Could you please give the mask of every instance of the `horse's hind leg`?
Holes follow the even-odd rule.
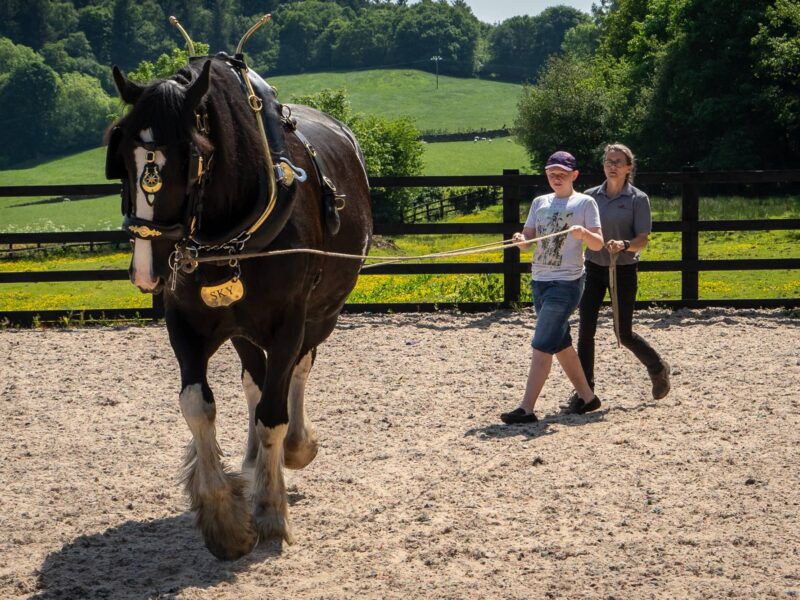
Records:
[[[195,524],[202,533],[206,546],[216,557],[226,560],[233,560],[250,552],[257,541],[244,493],[245,482],[241,477],[226,472],[220,458],[221,452],[216,440],[215,423],[216,408],[213,395],[206,379],[206,370],[208,358],[212,353],[202,339],[198,339],[177,323],[177,318],[168,314],[167,321],[171,342],[179,362],[181,371],[182,389],[179,398],[181,411],[192,433],[193,438],[187,449],[183,480],[191,502],[191,508],[196,514]]]
[[[307,421],[304,402],[305,386],[314,361],[315,349],[312,349],[299,360],[293,371],[289,389],[288,404],[289,425],[288,430],[284,443],[285,466],[292,469],[301,469],[308,465],[315,457],[318,451],[318,442],[315,429]]]
[[[240,358],[242,365],[242,383],[248,406],[248,435],[242,467],[243,470],[251,470],[255,463],[260,442],[256,434],[255,423],[255,411],[262,395],[262,388],[266,375],[266,357],[263,350],[245,338],[233,338],[232,343]]]

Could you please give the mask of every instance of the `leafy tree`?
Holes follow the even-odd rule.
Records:
[[[517,81],[534,80],[549,57],[560,52],[567,32],[580,24],[589,23],[589,16],[575,9],[564,6],[557,6],[546,9],[537,17],[523,16],[513,17],[499,24],[488,36],[490,59],[485,70],[499,77]]]
[[[141,62],[134,71],[128,74],[129,79],[139,83],[146,84],[154,80],[167,78],[173,75],[188,64],[189,60],[188,50],[173,48],[170,54],[165,53],[159,56],[154,63],[146,60]],[[208,44],[201,42],[194,41],[196,55],[201,56],[207,54],[209,50]]]
[[[12,71],[27,64],[35,62],[42,62],[42,57],[30,48],[26,46],[14,44],[9,38],[0,37],[0,88],[8,78]]]
[[[395,34],[393,56],[395,62],[414,64],[416,68],[432,71],[437,66],[429,60],[434,56],[440,56],[439,72],[459,76],[472,76],[476,70],[476,52],[480,28],[478,20],[464,3],[448,4],[446,0],[422,0],[415,5],[398,7],[399,16]]]
[[[595,55],[598,49],[600,40],[600,30],[596,23],[589,22],[581,23],[566,31],[561,49],[565,53],[570,54],[580,59],[589,60]]]
[[[767,7],[764,21],[760,24],[758,33],[753,39],[753,45],[759,52],[755,73],[757,80],[764,83],[760,94],[774,120],[782,129],[782,133],[775,139],[775,144],[783,156],[788,158],[785,164],[800,165],[800,4],[791,0],[776,0],[775,5]]]
[[[654,60],[652,92],[647,95],[648,104],[636,143],[645,152],[652,164],[665,168],[676,168],[687,163],[710,169],[751,168],[772,165],[780,158],[773,140],[782,133],[768,114],[755,73],[758,57],[750,42],[759,30],[759,23],[772,0],[753,0],[743,5],[734,5],[726,0],[684,0],[677,9],[665,2],[654,3],[666,13],[663,26],[670,40]],[[631,42],[634,59],[648,54],[638,49],[640,41],[635,37]],[[647,39],[640,46],[648,47]]]
[[[127,70],[134,68],[137,63],[144,59],[153,59],[164,52],[169,52],[174,45],[165,28],[169,27],[167,19],[159,5],[153,0],[115,0],[112,19],[111,62]]]
[[[53,145],[60,153],[94,147],[101,143],[103,132],[111,119],[115,108],[115,101],[104,92],[97,79],[81,73],[67,73],[61,79],[58,86],[58,95],[52,115],[52,135]]]
[[[112,11],[110,7],[102,5],[87,5],[79,10],[79,28],[84,33],[92,48],[94,55],[101,64],[108,65],[111,61],[112,15]]]
[[[4,133],[4,143],[0,149],[0,164],[7,166],[38,156],[45,147],[52,152],[50,129],[50,116],[55,106],[58,89],[58,76],[52,69],[39,60],[17,66],[11,71],[0,92],[0,126]],[[35,93],[36,101],[30,101]]]
[[[324,42],[320,41],[329,24],[343,19],[348,20],[353,17],[353,12],[334,3],[325,3],[318,0],[305,0],[300,2],[282,5],[276,12],[276,20],[280,25],[279,35],[280,47],[277,68],[282,72],[303,72],[311,69],[330,68],[330,54]]]
[[[344,26],[340,31],[333,45],[333,65],[339,68],[381,66],[389,64],[394,41],[395,11],[385,7],[376,7],[362,11],[358,17]]]
[[[597,170],[598,157],[605,142],[617,138],[621,125],[620,107],[624,104],[624,92],[619,81],[607,79],[601,71],[589,63],[578,60],[571,56],[557,56],[550,59],[535,86],[526,86],[519,102],[519,114],[515,123],[516,137],[529,153],[534,168],[540,168],[551,153],[559,149],[567,150],[574,154],[582,170]]]

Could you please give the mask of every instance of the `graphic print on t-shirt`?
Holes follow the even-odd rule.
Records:
[[[549,207],[540,209],[536,212],[537,238],[569,229],[569,220],[573,215],[572,211],[567,212],[561,207]],[[561,235],[544,240],[538,244],[533,260],[536,264],[556,267],[561,266],[563,258],[562,250],[567,236]]]

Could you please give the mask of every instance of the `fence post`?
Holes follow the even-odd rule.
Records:
[[[696,183],[684,181],[682,185],[682,228],[681,261],[697,261],[699,257],[699,236],[698,232],[699,210],[699,191]],[[685,302],[699,299],[699,274],[697,270],[684,267],[681,274],[681,299]],[[689,165],[682,168],[683,173],[697,172],[697,167]]]
[[[504,235],[504,240],[511,237],[510,231],[518,229],[520,222],[520,202],[518,185],[509,181],[510,177],[519,176],[519,170],[514,170],[503,169],[503,176],[508,178],[503,183],[503,223],[508,226]],[[513,246],[504,249],[503,253],[504,275],[504,294],[502,306],[509,309],[513,303],[520,302],[520,276],[517,267],[520,261],[520,249]]]

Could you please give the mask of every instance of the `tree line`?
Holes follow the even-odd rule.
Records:
[[[118,109],[110,68],[115,63],[128,72],[139,68],[144,61],[153,64],[185,44],[177,31],[168,24],[168,17],[175,14],[194,40],[207,44],[211,52],[233,52],[241,36],[263,13],[272,12],[274,21],[249,40],[246,49],[250,66],[264,75],[390,67],[407,67],[463,77],[480,76],[516,81],[532,81],[550,54],[559,51],[564,34],[576,24],[589,22],[589,16],[569,7],[552,7],[536,17],[516,17],[495,25],[480,22],[463,0],[424,0],[410,5],[404,0],[289,0],[6,0],[0,4],[0,125],[7,131],[10,142],[0,149],[0,166],[6,166],[45,154],[61,154],[97,145],[104,125]]]
[[[677,170],[689,165],[710,170],[800,168],[800,2],[793,0],[604,0],[594,6],[592,22],[580,24],[566,34],[561,54],[550,57],[534,85],[525,87],[516,124],[518,137],[528,149],[535,165],[540,165],[554,148],[569,148],[586,167],[599,171],[602,146],[610,140],[629,144],[637,154],[641,167],[650,170]]]
[[[195,40],[205,42],[212,52],[234,49],[243,32],[264,12],[273,12],[274,20],[249,41],[246,49],[250,65],[263,74],[405,66],[459,76],[476,76],[526,82],[515,127],[536,166],[556,147],[571,148],[584,166],[599,168],[599,152],[608,140],[631,144],[645,169],[678,169],[688,164],[707,169],[800,167],[800,1],[784,0],[598,0],[590,15],[558,5],[534,17],[518,16],[494,25],[480,22],[463,0],[382,1],[378,0],[197,0],[6,0],[0,4],[0,122],[6,142],[0,148],[0,168],[39,156],[62,154],[95,146],[105,125],[120,109],[110,74],[111,64],[145,73],[171,61],[184,41],[166,20],[176,14]]]

